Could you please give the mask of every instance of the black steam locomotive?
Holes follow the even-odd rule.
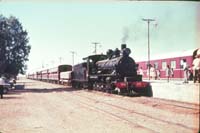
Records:
[[[121,49],[121,50],[117,49],[113,51],[114,50],[108,50],[107,55],[92,55],[85,58],[83,58],[84,62],[76,65],[73,67],[72,78],[72,87],[79,88],[85,88],[99,90],[103,91],[116,93],[121,94],[127,94],[136,95],[151,96],[153,95],[151,86],[149,82],[146,82],[142,81],[142,76],[137,74],[137,69],[138,65],[135,62],[129,55],[131,51],[128,47],[127,49],[125,44],[122,44]]]

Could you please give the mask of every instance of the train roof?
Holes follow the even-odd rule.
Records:
[[[28,74],[33,74],[39,72],[50,70],[54,69],[58,69],[60,67],[67,66],[68,67],[72,67],[72,65],[66,64],[58,64],[60,65],[56,65],[48,67],[40,68],[29,71]]]
[[[156,60],[163,59],[174,58],[179,57],[192,56],[194,51],[197,49],[189,49],[191,50],[187,50],[172,52],[160,54],[156,54],[158,55],[155,54],[156,55],[153,54],[150,55],[150,60]],[[146,53],[145,57],[139,58],[136,57],[134,58],[137,62],[142,61],[147,61],[148,59],[148,57]]]

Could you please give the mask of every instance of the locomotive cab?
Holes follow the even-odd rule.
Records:
[[[105,55],[102,54],[98,55],[92,55],[82,59],[85,60],[87,64],[88,74],[90,75],[91,74],[92,75],[97,73],[97,69],[96,62],[106,59],[108,57]]]
[[[100,60],[103,60],[107,58],[107,57],[108,56],[100,54],[102,55],[92,55],[85,58],[83,58],[84,62],[73,66],[72,81],[72,86],[76,88],[82,88],[80,87],[92,89],[93,83],[93,82],[97,80],[97,75],[96,77],[97,69],[96,62]]]

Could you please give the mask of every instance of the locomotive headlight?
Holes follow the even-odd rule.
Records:
[[[132,52],[131,51],[129,48],[126,48],[125,51],[128,55]]]
[[[126,49],[123,49],[123,54],[122,52],[123,56],[129,56],[131,52],[132,51],[128,48],[124,48]]]

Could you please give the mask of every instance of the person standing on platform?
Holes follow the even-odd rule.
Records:
[[[192,66],[193,64],[193,71],[194,79],[193,77],[194,83],[195,83],[197,79],[198,79],[200,83],[200,80],[197,78],[200,78],[199,76],[200,70],[200,54],[199,56],[197,55],[196,55],[194,60],[193,61]]]
[[[150,76],[152,79],[156,79],[156,71],[154,66],[151,66],[150,71]]]
[[[142,75],[143,77],[144,73],[142,67],[140,67],[139,71],[139,75]]]
[[[169,65],[167,65],[166,72],[167,81],[169,82],[171,74],[171,69]]]
[[[0,91],[1,99],[3,99],[4,87],[5,82],[3,78],[0,78]]]
[[[189,73],[188,66],[186,60],[187,59],[183,59],[183,63],[184,77],[184,82],[182,83],[188,83],[188,71]]]
[[[171,75],[173,79],[174,77],[174,71],[172,67],[171,69]]]
[[[156,69],[157,79],[160,80],[160,70],[158,69]]]

